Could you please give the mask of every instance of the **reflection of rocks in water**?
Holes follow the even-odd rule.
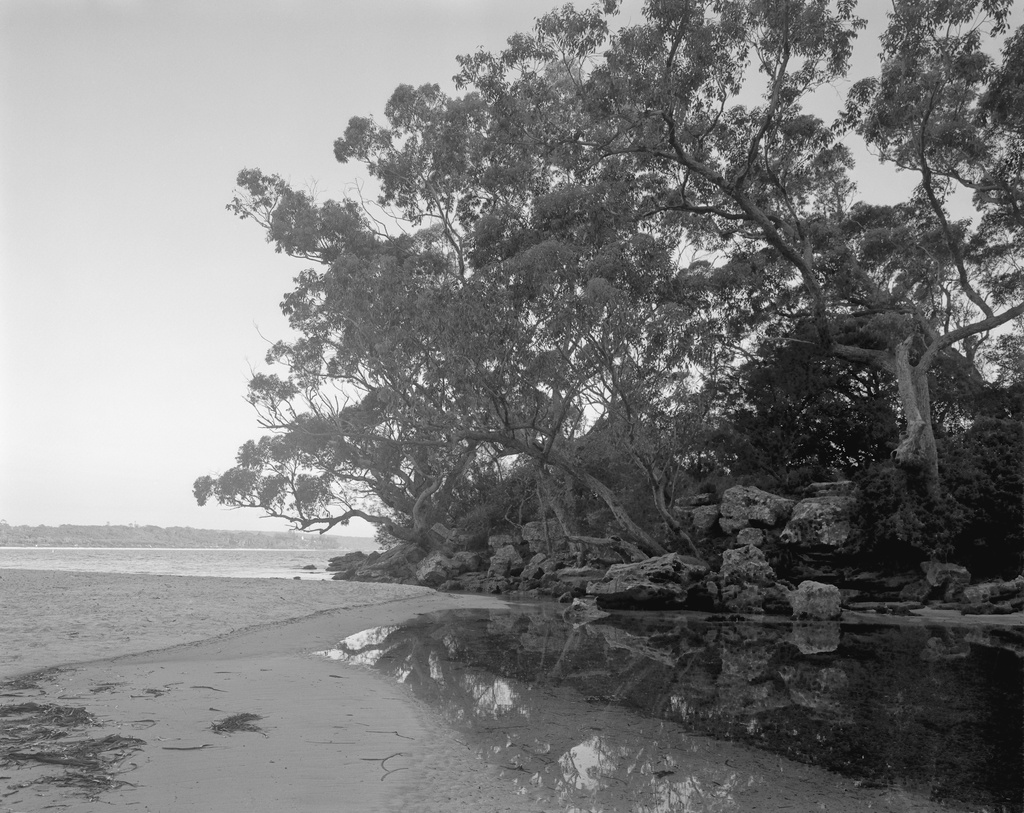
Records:
[[[839,622],[820,621],[822,622],[798,622],[794,624],[789,640],[805,655],[834,652],[839,648],[841,631]]]
[[[504,612],[473,611],[419,619],[408,626],[384,628],[350,637],[325,655],[369,666],[401,680],[460,730],[480,758],[500,767],[524,794],[558,798],[565,809],[599,807],[604,794],[626,794],[638,804],[623,809],[678,811],[734,810],[736,792],[766,782],[764,772],[735,770],[713,759],[704,738],[737,742],[802,763],[817,765],[873,785],[907,788],[923,795],[992,807],[1021,801],[1021,664],[1019,632],[882,626],[841,628],[838,623],[795,623],[773,620],[731,622],[694,614],[619,614],[574,627],[560,618],[561,607],[522,608]]]

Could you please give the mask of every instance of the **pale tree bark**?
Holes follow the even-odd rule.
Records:
[[[894,453],[895,462],[904,470],[917,474],[922,480],[929,494],[938,496],[940,488],[938,456],[931,416],[928,373],[923,360],[915,366],[910,359],[910,346],[914,337],[907,337],[897,346],[895,354],[895,371],[900,399],[906,423],[904,433]]]

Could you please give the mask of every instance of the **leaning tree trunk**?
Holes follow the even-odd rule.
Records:
[[[911,476],[922,482],[928,494],[937,497],[940,492],[940,486],[937,448],[931,419],[930,394],[927,369],[922,362],[915,366],[910,359],[910,345],[912,340],[909,336],[896,347],[895,368],[900,400],[906,422],[904,433],[894,453],[896,464]]]
[[[667,478],[663,473],[660,477],[656,477],[653,471],[647,470],[648,477],[654,503],[669,532],[678,544],[686,546],[692,555],[698,558],[701,556],[692,539],[671,509],[665,495],[666,482]]]
[[[602,499],[615,518],[639,548],[649,556],[660,556],[669,552],[635,523],[612,490],[602,482],[585,471],[580,470],[571,472],[576,477],[596,495]]]

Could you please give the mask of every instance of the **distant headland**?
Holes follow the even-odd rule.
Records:
[[[36,526],[0,524],[0,547],[109,547],[132,548],[216,548],[346,550],[369,550],[375,546],[372,537],[306,534],[294,532],[232,531],[201,529],[186,527],[161,527],[149,525],[84,525]]]

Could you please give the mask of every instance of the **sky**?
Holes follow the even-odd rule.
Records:
[[[244,394],[251,371],[262,368],[268,343],[288,335],[278,304],[306,263],[275,254],[258,227],[226,212],[238,170],[255,166],[301,187],[314,183],[321,197],[342,197],[365,177],[357,165],[339,165],[331,147],[352,116],[380,116],[396,85],[436,82],[451,93],[458,54],[499,47],[560,0],[0,0],[0,519],[12,524],[142,524],[247,530],[286,530],[287,522],[260,517],[259,511],[196,506],[190,489],[195,477],[228,469],[241,442],[261,434]],[[870,0],[860,11],[880,26],[886,3]],[[354,524],[338,533],[365,536],[370,527]]]

